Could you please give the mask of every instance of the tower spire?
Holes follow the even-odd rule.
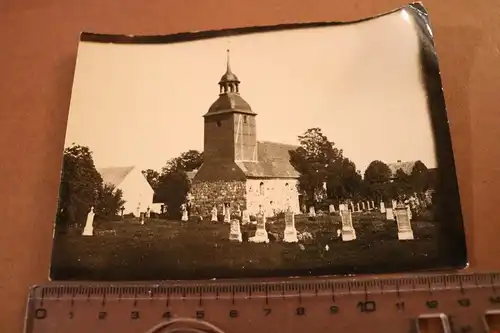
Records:
[[[227,51],[226,68],[226,72],[221,78],[219,82],[220,89],[220,93],[222,94],[229,93],[239,93],[239,84],[240,82],[237,77],[232,71],[231,69],[230,58],[230,50],[228,47]]]
[[[231,73],[230,58],[230,50],[228,47],[227,52],[227,69],[226,73]]]

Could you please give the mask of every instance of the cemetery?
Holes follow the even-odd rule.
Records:
[[[417,269],[426,266],[438,253],[436,238],[438,222],[414,219],[409,208],[403,204],[394,202],[387,207],[383,204],[378,207],[372,202],[362,202],[359,210],[356,204],[341,204],[336,208],[331,205],[329,211],[324,212],[311,207],[307,213],[295,214],[289,211],[266,215],[263,211],[252,217],[238,208],[213,209],[210,217],[189,216],[183,205],[182,218],[178,221],[153,218],[148,213],[136,218],[123,217],[115,221],[109,221],[92,226],[93,210],[89,212],[84,232],[60,236],[54,252],[53,267],[57,267],[58,278],[73,279],[83,275],[91,279],[147,279],[162,277],[169,279],[269,276],[311,270],[330,270],[361,272],[374,270],[373,265],[375,261],[385,270]]]

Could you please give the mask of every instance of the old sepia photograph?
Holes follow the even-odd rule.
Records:
[[[51,280],[151,280],[286,277],[404,272],[465,267],[467,263],[464,231],[452,145],[437,57],[425,9],[417,5],[410,5],[376,17],[345,23],[297,24],[156,36],[105,35],[85,32],[80,35],[64,149],[50,273]]]

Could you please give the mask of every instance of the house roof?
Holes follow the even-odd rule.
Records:
[[[258,141],[257,151],[258,153],[258,162],[244,162],[236,161],[236,163],[241,169],[247,177],[264,178],[298,178],[300,175],[298,171],[294,168],[290,162],[290,156],[289,152],[298,148],[298,146],[266,141]]]
[[[113,185],[117,187],[121,184],[126,177],[135,167],[133,166],[128,166],[124,167],[112,167],[100,168],[96,170],[100,173],[104,183],[108,183]]]
[[[395,163],[388,164],[388,166],[391,171],[392,176],[395,176],[398,170],[400,169],[409,176],[411,174],[415,165],[416,161],[399,161]]]

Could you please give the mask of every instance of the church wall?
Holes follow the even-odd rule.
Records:
[[[294,213],[300,213],[298,192],[297,187],[298,183],[298,179],[279,179],[274,178],[270,179],[248,179],[246,183],[247,205],[250,214],[255,215],[259,209],[259,205],[262,205],[269,215],[274,209],[276,212],[285,211],[287,207],[287,199],[288,197],[291,208]]]
[[[225,203],[230,203],[232,207],[236,207],[237,203],[240,207],[240,209],[245,209],[246,186],[244,180],[238,180],[230,181],[219,180],[215,181],[194,181],[191,187],[192,203],[193,211],[202,216],[207,217],[211,215],[211,211],[214,205],[216,205],[219,215],[222,214],[222,205]]]
[[[232,114],[221,114],[219,115],[214,115],[205,118],[204,133],[204,161],[209,162],[214,162],[222,160],[234,160],[234,124]]]
[[[234,147],[235,151],[234,155],[236,161],[257,161],[257,150],[256,127],[256,118],[254,115],[250,115],[235,113],[234,116],[234,128],[235,132],[234,134],[235,142]]]

